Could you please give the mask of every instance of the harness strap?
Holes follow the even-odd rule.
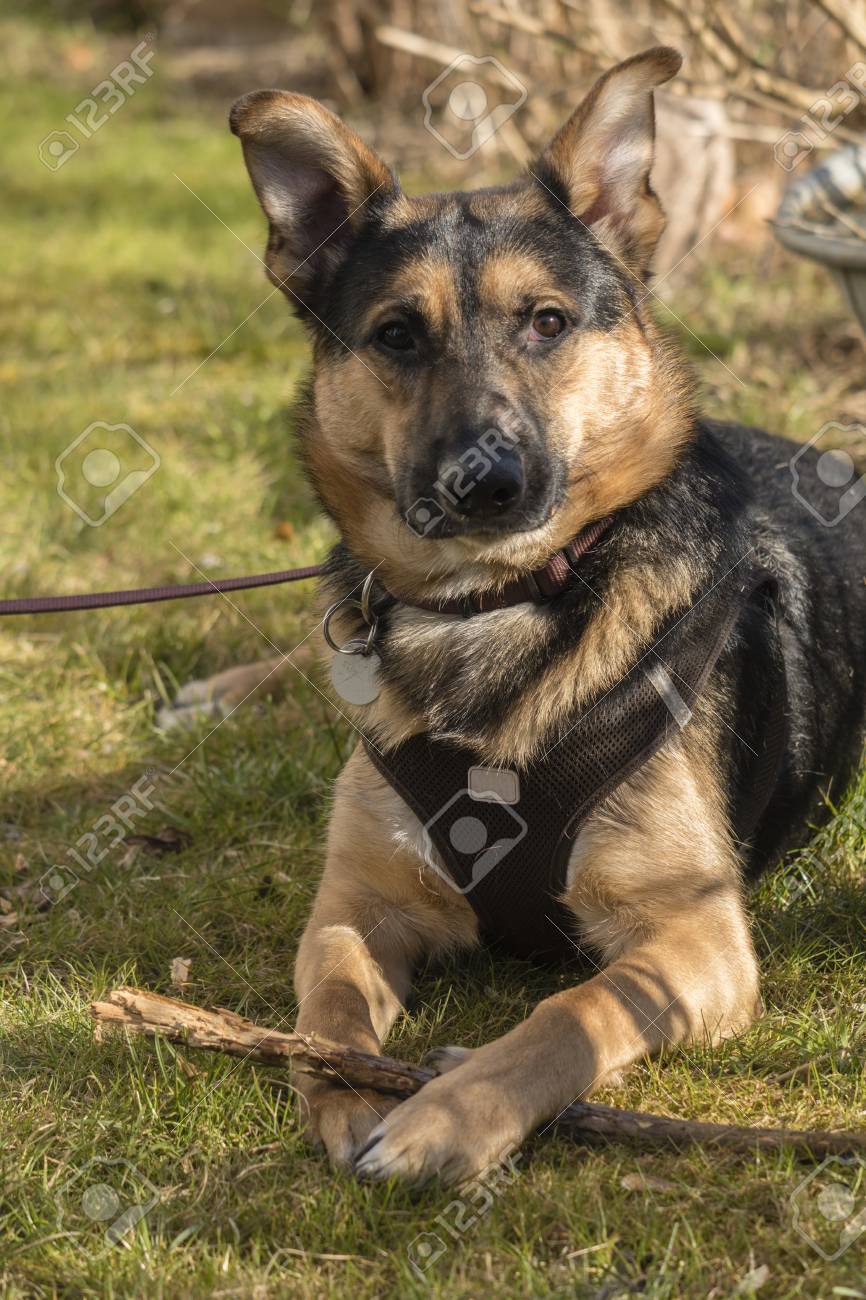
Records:
[[[771,575],[757,570],[745,580],[729,574],[686,611],[673,616],[631,669],[613,688],[584,705],[540,758],[515,770],[492,769],[472,750],[420,734],[383,753],[367,744],[368,757],[421,821],[423,852],[428,865],[473,906],[483,935],[504,941],[510,951],[522,956],[575,957],[575,916],[561,902],[574,843],[589,816],[688,722],[692,711],[748,602],[776,589]],[[785,691],[782,677],[771,726],[753,773],[754,793],[739,837],[748,839],[767,807],[784,745]]]

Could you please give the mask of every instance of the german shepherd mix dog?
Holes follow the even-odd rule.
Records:
[[[463,1180],[498,1158],[569,1104],[668,1043],[720,1038],[746,1028],[759,1010],[759,977],[744,906],[744,883],[805,833],[829,785],[839,794],[859,758],[866,724],[866,506],[841,494],[817,456],[802,454],[792,474],[793,445],[759,431],[699,419],[687,371],[646,310],[644,278],[665,217],[649,182],[654,142],[653,90],[679,71],[680,55],[655,47],[604,74],[522,180],[503,188],[408,198],[380,158],[317,101],[285,91],[256,91],[235,104],[230,120],[270,227],[265,264],[311,332],[315,363],[300,423],[305,466],[341,538],[327,565],[328,633],[354,671],[344,692],[363,738],[337,781],[324,876],[295,964],[300,1028],[375,1054],[406,1001],[420,959],[496,937],[523,951],[581,947],[596,974],[540,1003],[522,1024],[482,1047],[438,1052],[439,1077],[403,1104],[325,1082],[301,1082],[312,1131],[335,1163],[372,1178]],[[261,666],[231,678],[242,692],[266,675]]]

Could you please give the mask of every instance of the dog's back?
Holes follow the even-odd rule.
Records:
[[[707,421],[707,436],[716,439],[742,475],[749,493],[748,522],[755,555],[777,578],[779,589],[778,625],[787,683],[789,730],[786,770],[768,813],[760,865],[805,834],[809,820],[819,815],[823,794],[840,795],[861,757],[866,725],[866,500],[866,480],[861,480],[844,453],[834,454],[808,446],[804,448],[761,430]],[[744,693],[737,709],[744,727],[760,702]]]

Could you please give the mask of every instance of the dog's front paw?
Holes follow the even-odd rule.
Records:
[[[370,1089],[355,1089],[320,1081],[301,1087],[301,1116],[305,1124],[305,1136],[314,1145],[324,1147],[332,1165],[337,1168],[350,1168],[356,1156],[366,1143],[371,1133],[398,1103],[398,1098],[384,1096],[380,1093]]]
[[[526,1136],[525,1127],[502,1088],[489,1078],[472,1078],[470,1064],[429,1082],[418,1095],[400,1104],[382,1123],[375,1127],[354,1165],[358,1177],[384,1179],[395,1177],[416,1186],[438,1177],[447,1183],[461,1183],[506,1158]]]

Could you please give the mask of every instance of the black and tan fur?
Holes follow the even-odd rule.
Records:
[[[355,712],[357,724],[382,749],[419,730],[470,744],[493,764],[527,764],[554,741],[582,703],[617,682],[670,613],[689,607],[718,575],[736,564],[757,559],[778,576],[792,720],[788,752],[766,816],[751,847],[733,842],[730,797],[761,724],[759,701],[772,654],[769,613],[759,609],[740,623],[689,726],[616,791],[583,828],[573,850],[565,899],[600,967],[594,977],[544,1001],[513,1031],[475,1050],[445,1049],[440,1077],[402,1106],[321,1082],[304,1084],[312,1129],[334,1160],[367,1176],[463,1179],[641,1056],[672,1042],[727,1035],[747,1025],[759,1008],[758,975],[743,904],[743,872],[760,869],[801,827],[823,785],[843,782],[859,752],[864,720],[866,525],[856,512],[830,536],[790,496],[785,447],[764,434],[699,421],[687,373],[644,307],[644,278],[664,217],[649,182],[653,145],[652,91],[680,66],[675,51],[656,48],[605,75],[524,178],[511,187],[409,199],[386,166],[321,104],[288,92],[262,91],[238,101],[231,118],[270,228],[266,264],[310,329],[316,364],[302,416],[302,445],[310,477],[341,535],[324,583],[328,600],[348,596],[372,568],[384,586],[407,597],[384,616],[378,642],[385,682],[378,701]],[[338,780],[323,878],[295,965],[300,1028],[376,1052],[407,998],[413,969],[424,956],[477,942],[477,924],[468,902],[424,866],[418,822],[358,747]],[[432,496],[438,471],[490,426],[519,429],[520,501],[500,518],[449,514],[425,538],[414,535],[405,518],[416,498]],[[465,619],[425,611],[411,604],[497,587],[543,562],[589,523],[613,511],[617,521],[580,567],[581,582],[547,606],[525,604]],[[558,313],[561,333],[538,341],[534,324],[545,311]],[[233,677],[227,689],[243,694],[268,668]],[[339,630],[346,637],[361,630],[350,609]]]

